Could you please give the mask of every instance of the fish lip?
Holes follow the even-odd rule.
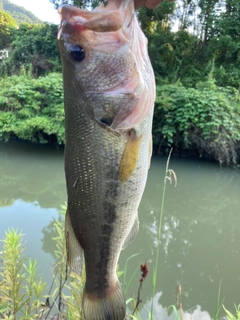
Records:
[[[122,29],[123,27],[128,28],[131,24],[135,15],[133,1],[129,0],[120,1],[118,0],[108,1],[107,5],[103,7],[99,7],[92,11],[84,10],[74,6],[66,4],[61,5],[58,9],[58,12],[60,16],[60,24],[59,33],[61,36],[62,28],[67,23],[74,25],[79,25],[84,28],[94,31],[104,32],[115,31]],[[107,23],[104,27],[104,20],[108,20],[108,17],[111,17],[109,26]],[[103,23],[103,30],[96,30],[99,29]],[[126,17],[129,17],[127,22]],[[128,12],[130,8],[130,15]]]

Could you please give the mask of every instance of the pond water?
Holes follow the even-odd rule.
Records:
[[[184,312],[184,320],[210,320],[214,316],[220,282],[221,284],[221,302],[224,298],[224,305],[233,312],[234,306],[240,304],[240,172],[230,168],[220,168],[218,164],[182,158],[172,158],[169,167],[174,170],[177,176],[177,186],[167,183],[162,230],[162,237],[157,282],[157,290],[154,301],[154,313],[157,320],[168,320],[173,319],[173,315],[167,315],[167,309],[169,305],[176,304],[176,290],[179,283],[182,288],[182,301]],[[52,279],[50,270],[53,262],[52,222],[59,217],[60,205],[66,201],[66,193],[63,166],[63,150],[51,146],[35,145],[20,141],[14,141],[6,144],[0,143],[0,239],[4,239],[5,231],[9,228],[16,228],[24,233],[24,238],[27,254],[38,261],[39,271],[43,276],[44,280],[50,285]],[[134,242],[122,252],[119,264],[120,271],[125,268],[126,260],[134,254],[139,253],[128,261],[125,288],[126,292],[127,283],[141,263],[147,262],[149,266],[149,273],[143,284],[141,295],[143,303],[140,308],[142,319],[147,319],[147,313],[146,308],[150,308],[152,275],[152,271],[156,256],[157,233],[166,161],[166,157],[153,157],[146,188],[139,210],[140,226],[139,234]],[[138,271],[126,293],[126,298],[136,297],[140,278],[140,271]]]

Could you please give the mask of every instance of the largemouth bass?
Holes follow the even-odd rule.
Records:
[[[116,274],[116,269],[120,253],[135,237],[138,231],[138,207],[145,187],[151,155],[151,133],[154,99],[155,101],[155,80],[147,50],[147,41],[139,26],[135,13],[133,0],[109,0],[107,6],[103,5],[91,12],[67,5],[60,7],[61,24],[59,31],[59,41],[63,70],[66,137],[65,154],[65,169],[68,199],[68,207],[66,217],[66,238],[68,261],[73,271],[80,274],[84,257],[86,270],[86,282],[83,294],[83,311],[86,320],[124,320],[126,311],[125,299]]]

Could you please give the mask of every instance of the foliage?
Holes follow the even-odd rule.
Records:
[[[34,319],[36,314],[42,315],[41,299],[45,286],[45,284],[37,273],[36,261],[29,258],[27,264],[25,263],[27,259],[24,255],[24,248],[22,244],[22,234],[14,230],[9,230],[6,233],[6,237],[3,241],[3,249],[0,255],[2,261],[2,265],[0,268],[0,317],[4,319]]]
[[[214,316],[214,319],[212,320],[217,320],[219,317],[219,315],[221,307],[220,299],[221,291],[221,287],[222,281],[220,281],[218,292],[218,294],[216,304],[216,308]]]
[[[81,8],[84,9],[94,8],[98,6],[98,5],[103,2],[100,0],[49,0],[54,6],[57,10],[60,5],[67,4],[73,5]]]
[[[155,113],[153,127],[153,137],[155,146],[158,145],[158,148],[166,148],[173,146],[181,152],[188,149],[193,150],[200,155],[204,155],[210,158],[216,159],[221,163],[236,163],[239,154],[240,130],[240,119],[239,115],[240,105],[240,98],[239,91],[231,87],[217,87],[212,79],[198,84],[196,88],[186,88],[179,83],[172,85],[157,86],[157,93]]]
[[[165,172],[163,189],[162,196],[161,207],[159,211],[159,221],[157,229],[157,241],[156,258],[155,265],[153,269],[152,284],[152,292],[151,311],[150,320],[154,319],[153,318],[153,307],[154,297],[156,293],[156,286],[158,270],[160,252],[160,248],[162,231],[162,224],[164,211],[164,207],[165,197],[166,191],[167,181],[171,183],[174,182],[175,188],[177,184],[177,177],[175,172],[171,169],[169,169],[169,164],[171,156],[172,150],[172,148],[167,159]]]
[[[7,78],[0,79],[0,139],[5,140],[15,136],[21,139],[42,143],[53,142],[60,144],[64,143],[64,119],[63,100],[62,79],[61,74],[53,73],[48,76],[36,79],[23,75],[19,77],[15,76]]]
[[[61,71],[61,64],[57,41],[57,25],[44,23],[40,25],[21,24],[19,28],[11,31],[11,49],[9,53],[10,56],[2,67],[1,74],[18,74],[23,66],[26,69],[32,68],[32,73],[36,76],[41,76],[49,72]]]
[[[203,81],[209,73],[214,62],[213,74],[216,80],[216,84],[220,86],[233,86],[238,89],[240,85],[240,35],[240,5],[238,0],[231,0],[224,2],[221,0],[193,0],[189,1],[181,0],[177,0],[174,8],[174,2],[164,2],[157,8],[153,10],[147,9],[143,7],[139,10],[138,17],[141,23],[142,28],[148,38],[149,48],[149,53],[158,83],[173,83],[177,80],[181,80],[182,84],[188,87],[196,86],[199,81]]]
[[[237,306],[235,306],[236,314],[236,316],[233,315],[230,311],[225,308],[225,306],[223,306],[224,311],[226,312],[227,318],[229,320],[240,320],[240,304]]]
[[[0,0],[0,10],[3,10],[6,11],[11,14],[11,15],[16,21],[19,26],[22,23],[41,23],[41,20],[39,19],[33,14],[29,11],[24,8],[24,7],[14,4],[7,0]]]
[[[232,87],[218,87],[210,77],[207,81],[198,83],[196,88],[187,88],[179,83],[168,85],[157,86],[157,95],[153,126],[153,138],[155,153],[159,150],[163,151],[172,146],[181,153],[191,150],[199,155],[218,160],[221,163],[236,163],[239,157],[240,137],[240,121],[239,117],[240,99],[239,91]],[[60,74],[54,73],[35,79],[25,74],[23,69],[23,75],[0,79],[0,139],[5,140],[15,136],[21,139],[42,143],[53,142],[60,144],[64,143],[64,116],[63,99],[62,78]]]
[[[16,28],[16,22],[9,13],[8,13],[4,11],[0,10],[0,50],[2,50],[6,48],[10,41],[9,38],[10,31],[12,28]]]
[[[67,320],[82,319],[82,312],[81,305],[82,301],[83,283],[85,279],[85,274],[83,271],[82,277],[74,273],[67,274],[67,267],[66,265],[67,257],[65,241],[64,223],[64,219],[62,219],[66,212],[66,204],[61,206],[62,210],[60,211],[60,215],[59,219],[54,221],[54,226],[56,237],[51,238],[54,240],[55,244],[54,256],[55,260],[53,271],[54,276],[53,279],[53,283],[49,291],[48,298],[49,303],[49,307],[46,316],[46,320],[54,308],[57,306],[57,318],[63,319]]]
[[[170,20],[170,18],[174,11],[175,6],[175,2],[162,2],[157,8],[153,9],[148,9],[144,6],[139,9],[137,14],[138,18],[140,21],[142,30],[147,36],[150,34],[154,34],[159,26],[163,29],[169,26]]]
[[[3,248],[0,257],[2,261],[2,265],[0,268],[0,319],[22,320],[43,319],[50,319],[50,314],[57,305],[57,311],[56,315],[58,319],[72,320],[75,319],[82,319],[81,310],[81,290],[78,289],[83,287],[83,278],[74,274],[66,279],[66,254],[63,218],[55,221],[54,225],[56,229],[57,236],[53,239],[56,243],[55,258],[55,265],[53,269],[53,285],[51,286],[48,294],[44,296],[44,293],[46,285],[37,273],[37,261],[27,257],[24,253],[25,249],[22,244],[23,234],[15,230],[8,230],[3,241]],[[41,300],[45,297],[46,301],[45,303]],[[63,295],[63,288],[65,288],[65,292]]]

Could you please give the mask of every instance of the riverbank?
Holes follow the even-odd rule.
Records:
[[[240,161],[240,92],[232,87],[217,87],[213,79],[208,79],[207,81],[199,83],[196,88],[186,88],[180,83],[157,86],[157,94],[155,106],[153,125],[153,146],[154,154],[167,154],[172,147],[175,154],[209,159],[218,161],[222,165],[232,165],[237,166]],[[62,76],[60,73],[51,73],[44,77],[34,78],[25,74],[0,79],[0,139],[5,142],[12,138],[16,138],[42,144],[52,144],[63,145],[65,140]]]

